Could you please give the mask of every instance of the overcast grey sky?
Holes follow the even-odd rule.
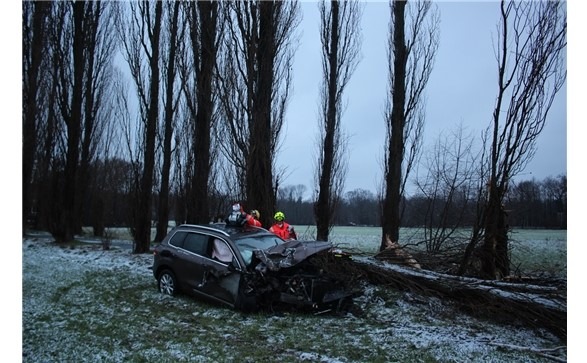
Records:
[[[440,43],[426,93],[427,103],[424,150],[435,142],[439,133],[453,131],[461,122],[466,128],[479,141],[481,133],[490,123],[497,90],[497,67],[493,44],[499,19],[499,3],[495,1],[454,2],[438,1],[440,16]],[[362,23],[362,59],[344,93],[347,106],[342,118],[342,125],[350,136],[348,174],[345,186],[346,192],[359,188],[376,192],[381,185],[385,127],[383,119],[383,109],[386,96],[387,78],[386,44],[388,34],[389,6],[387,1],[365,2]],[[287,168],[286,178],[280,185],[306,184],[309,195],[312,191],[319,105],[319,92],[322,73],[319,35],[319,10],[316,2],[303,2],[301,7],[303,19],[298,29],[301,33],[300,43],[295,56],[292,99],[289,103],[283,143],[277,159],[278,165]],[[566,88],[559,92],[551,110],[547,124],[539,138],[537,154],[521,176],[524,180],[534,177],[538,180],[567,173],[567,157]]]
[[[430,146],[442,130],[450,130],[460,123],[466,124],[471,133],[478,135],[489,123],[496,93],[496,67],[493,51],[492,37],[496,34],[499,2],[494,1],[437,1],[441,15],[440,45],[427,91],[427,118],[425,144]],[[351,139],[346,191],[360,188],[376,191],[382,181],[381,164],[385,127],[383,121],[383,107],[386,94],[386,39],[388,35],[389,10],[387,1],[369,1],[365,3],[362,23],[362,59],[346,90],[347,109],[343,116],[343,124]],[[318,93],[321,76],[321,52],[318,34],[319,14],[316,1],[303,1],[301,5],[303,18],[298,30],[301,34],[300,44],[295,56],[293,93],[289,104],[284,133],[285,140],[277,160],[278,166],[288,168],[287,178],[281,185],[305,184],[311,192],[314,169],[316,122],[318,110]],[[572,123],[584,113],[578,107],[582,101],[578,95],[585,74],[580,67],[584,41],[579,36],[584,25],[584,6],[582,0],[570,0],[569,5],[569,88],[578,92],[570,92],[570,111],[569,124],[575,131],[569,131],[569,166],[580,165],[584,144],[579,138],[583,129],[582,122]],[[545,128],[539,139],[537,155],[526,170],[526,176],[541,179],[567,172],[567,150],[566,89],[558,95]],[[2,68],[5,99],[15,119],[21,117],[21,94],[9,90],[21,88],[21,74],[12,70],[21,69],[21,36],[10,35],[21,33],[22,2],[3,2],[2,22],[3,36],[9,46],[15,49],[8,58],[10,63]],[[6,122],[2,145],[7,151],[3,152],[7,164],[13,164],[16,170],[21,168],[20,160],[14,160],[10,150],[21,150],[20,139],[12,137],[12,123]]]

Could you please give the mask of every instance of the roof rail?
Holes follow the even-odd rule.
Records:
[[[177,227],[194,227],[204,229],[209,231],[213,231],[219,233],[220,233],[228,237],[230,236],[225,230],[221,229],[223,227],[217,226],[217,227],[198,224],[182,224]]]

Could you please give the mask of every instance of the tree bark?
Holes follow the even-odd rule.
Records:
[[[158,117],[159,87],[160,82],[159,59],[159,50],[161,26],[162,8],[162,2],[158,1],[155,6],[155,18],[150,41],[151,43],[152,53],[149,60],[149,64],[151,73],[150,86],[150,97],[149,106],[146,123],[145,138],[145,146],[143,162],[143,172],[141,176],[140,187],[138,195],[138,205],[134,253],[146,253],[150,251],[152,216],[152,194],[155,152],[155,143]]]
[[[201,26],[200,33],[192,32],[193,41],[198,41],[201,48],[199,63],[199,70],[196,85],[197,110],[193,133],[194,155],[194,174],[191,182],[192,204],[188,208],[188,221],[195,223],[208,223],[210,219],[209,186],[211,167],[211,131],[213,119],[212,117],[214,108],[213,91],[214,76],[217,53],[217,39],[218,3],[214,1],[199,1],[197,5]]]
[[[275,194],[272,184],[273,179],[272,168],[271,135],[272,119],[271,115],[273,90],[274,64],[277,50],[275,13],[282,4],[271,1],[260,1],[259,6],[259,42],[256,56],[258,68],[255,73],[256,80],[255,84],[252,117],[252,126],[249,143],[250,147],[247,161],[246,184],[247,208],[265,211],[271,211],[275,209]],[[261,213],[262,225],[271,225],[271,220],[267,213]]]
[[[42,89],[41,84],[42,71],[41,67],[46,47],[46,23],[52,3],[41,1],[35,2],[23,2],[23,17],[31,17],[30,22],[29,34],[23,34],[23,65],[24,69],[23,76],[23,136],[22,140],[23,144],[22,163],[23,161],[22,180],[22,212],[23,232],[32,209],[31,196],[31,186],[35,161],[35,156],[40,135],[38,134],[39,112],[39,97]],[[22,29],[24,33],[28,29]]]
[[[84,214],[84,204],[90,206],[93,204],[84,202],[91,200],[93,196],[87,196],[90,175],[89,170],[92,160],[95,159],[94,151],[99,135],[97,135],[97,115],[96,104],[101,104],[105,97],[100,91],[96,77],[104,77],[106,65],[98,59],[98,49],[100,22],[104,8],[108,4],[100,2],[88,2],[86,10],[86,29],[85,44],[87,53],[85,76],[84,112],[83,123],[83,137],[81,141],[81,151],[78,183],[76,192],[79,197],[76,202],[76,214],[77,218],[75,224],[76,233],[81,233],[82,223],[82,218]],[[101,36],[106,36],[103,31]]]
[[[481,273],[484,278],[491,279],[498,279],[510,275],[510,261],[508,247],[507,225],[505,213],[500,196],[505,194],[496,190],[500,188],[493,183],[489,193],[489,197],[486,208],[484,243],[482,247],[481,264]]]
[[[171,164],[171,156],[172,152],[171,143],[173,135],[173,127],[175,112],[175,90],[174,86],[176,77],[176,62],[178,27],[178,21],[180,2],[173,3],[173,12],[169,40],[169,53],[166,80],[166,93],[164,123],[163,162],[161,177],[161,185],[159,195],[158,214],[155,241],[159,242],[163,240],[167,234],[169,215],[169,184]]]
[[[329,68],[327,92],[328,93],[327,108],[325,126],[324,144],[322,166],[319,184],[319,190],[318,199],[315,206],[316,226],[316,240],[328,241],[329,233],[333,210],[331,203],[331,191],[334,151],[334,144],[335,130],[337,126],[337,112],[336,108],[337,102],[338,59],[339,27],[339,5],[338,1],[334,0],[331,4],[330,45],[328,55]]]
[[[407,290],[425,296],[434,296],[457,303],[460,308],[473,315],[488,318],[503,323],[520,322],[527,326],[537,329],[547,329],[562,339],[566,339],[567,323],[567,312],[566,281],[558,281],[554,284],[544,286],[528,283],[516,283],[501,281],[492,281],[461,277],[395,265],[379,261],[373,258],[365,258],[354,256],[353,260],[358,270],[354,273],[362,273],[371,283],[384,285],[403,290]]]
[[[317,228],[316,239],[321,240],[328,240],[330,231],[335,217],[335,213],[343,191],[347,168],[347,144],[341,123],[343,111],[342,98],[343,92],[359,62],[361,42],[360,21],[362,14],[361,6],[358,2],[331,0],[328,7],[325,1],[319,5],[321,20],[320,32],[322,47],[322,57],[323,79],[321,89],[321,116],[319,122],[320,127],[318,149],[319,154],[317,171],[318,193],[314,206],[314,215]]]
[[[60,190],[61,208],[57,211],[51,232],[58,243],[68,242],[73,240],[77,218],[76,214],[77,184],[79,162],[83,99],[84,89],[84,78],[85,58],[84,54],[85,40],[84,22],[85,14],[85,2],[75,2],[73,6],[73,42],[72,46],[73,60],[73,85],[71,98],[70,109],[62,108],[62,115],[65,122],[67,133],[67,147],[64,174],[64,188]]]
[[[388,238],[395,243],[399,241],[399,229],[401,220],[400,209],[401,196],[402,164],[404,153],[404,138],[406,87],[406,67],[408,55],[405,40],[405,13],[406,1],[393,0],[394,27],[393,40],[394,51],[393,84],[393,100],[391,116],[391,134],[388,147],[389,153],[386,167],[385,182],[386,186],[382,214],[382,237],[380,250],[384,250]]]

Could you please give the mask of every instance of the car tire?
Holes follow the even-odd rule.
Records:
[[[169,270],[164,270],[159,274],[158,281],[158,288],[161,293],[173,296],[175,296],[177,292],[177,284],[176,279],[173,273]]]

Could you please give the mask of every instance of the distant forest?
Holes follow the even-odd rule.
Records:
[[[511,227],[524,228],[567,229],[567,184],[565,175],[560,175],[556,177],[549,177],[541,181],[535,179],[523,181],[513,185],[507,196],[507,202],[504,206],[507,216],[507,222]],[[468,227],[473,225],[477,206],[474,198],[463,198],[449,201],[441,197],[431,198],[420,194],[404,198],[402,208],[402,227],[434,226],[453,226]],[[335,225],[380,226],[380,204],[378,196],[369,190],[357,189],[346,193],[344,198],[337,207],[335,215]],[[278,207],[285,212],[288,219],[292,224],[313,225],[312,202],[304,201],[295,192],[296,188],[287,187],[279,192]]]
[[[554,177],[549,177],[541,181],[534,179],[518,182],[508,192],[507,202],[504,206],[507,213],[507,222],[511,227],[526,228],[567,229],[567,184],[565,174]],[[106,227],[129,227],[132,219],[132,206],[129,186],[132,181],[131,167],[123,160],[110,160],[105,163],[97,162],[92,169],[93,181],[89,186],[90,190],[86,195],[87,208],[83,212],[83,225],[95,227],[98,231]],[[440,197],[428,197],[416,194],[405,198],[402,205],[402,227],[435,226],[470,227],[475,217],[476,198],[472,197],[462,198],[452,197],[450,201]],[[346,193],[336,207],[334,225],[381,226],[380,199],[374,192],[362,189],[356,189]],[[284,212],[289,223],[296,225],[314,225],[313,203],[305,198],[306,189],[304,185],[286,185],[277,191],[277,209]],[[230,196],[215,194],[210,201],[211,214],[223,220],[234,200]],[[170,219],[178,223],[185,223],[185,205],[180,194],[171,193],[170,202]],[[40,228],[44,227],[42,221],[35,220],[34,212],[28,222]],[[153,205],[158,205],[158,194],[153,194]],[[255,206],[245,204],[245,208],[254,210]],[[153,209],[154,222],[159,211]],[[96,219],[96,213],[104,216]]]

